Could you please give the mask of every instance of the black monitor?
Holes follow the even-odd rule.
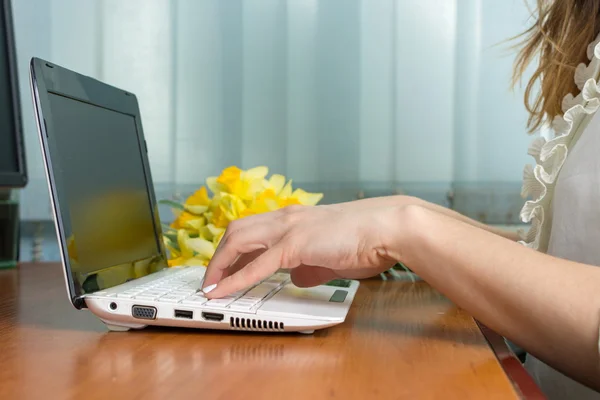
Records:
[[[21,108],[18,84],[16,56],[11,4],[11,0],[0,0],[0,190],[25,187],[27,180],[27,176],[21,116]]]

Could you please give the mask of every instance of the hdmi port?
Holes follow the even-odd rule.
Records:
[[[192,311],[180,310],[175,310],[174,312],[175,318],[192,319],[193,319],[193,313]]]
[[[208,321],[214,321],[219,322],[223,320],[224,319],[224,315],[220,313],[204,312],[201,313],[202,318]]]

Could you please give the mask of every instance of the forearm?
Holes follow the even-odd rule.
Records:
[[[419,207],[409,207],[400,212],[403,223],[395,229],[397,241],[389,244],[390,255],[408,266],[420,276],[458,305],[497,332],[509,338],[535,356],[585,384],[600,390],[600,359],[598,351],[598,335],[600,323],[600,268],[580,264],[548,256],[441,214]]]
[[[505,238],[514,241],[520,240],[518,233],[504,230],[499,228],[493,227],[472,219],[446,207],[441,206],[418,198],[410,196],[398,195],[364,199],[359,201],[345,203],[341,204],[348,207],[363,206],[366,204],[372,204],[376,207],[389,207],[409,205],[417,205],[465,223],[480,229],[485,230]]]
[[[520,240],[518,233],[505,230],[485,224],[470,218],[455,211],[454,210],[421,200],[421,203],[417,202],[416,204],[433,211],[475,227],[516,242],[516,241]]]

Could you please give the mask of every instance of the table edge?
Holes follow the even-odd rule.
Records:
[[[544,400],[547,398],[526,370],[519,359],[515,355],[508,347],[503,337],[478,321],[475,321],[490,346],[508,378],[521,398],[528,400]]]

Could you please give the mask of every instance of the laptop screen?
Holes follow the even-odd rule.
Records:
[[[60,209],[63,219],[68,218],[70,223],[65,233],[70,266],[75,279],[85,293],[113,286],[154,271],[150,262],[161,258],[160,235],[155,224],[143,160],[144,144],[140,142],[134,116],[111,110],[53,93],[47,93],[53,122],[54,162],[54,174],[61,179],[57,188],[60,198]]]

